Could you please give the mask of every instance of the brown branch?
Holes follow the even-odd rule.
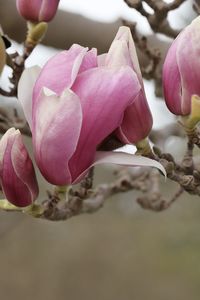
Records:
[[[168,14],[170,11],[175,9],[179,7],[182,3],[186,1],[187,0],[174,0],[174,2],[168,4],[161,0],[124,0],[127,5],[132,8],[137,10],[141,15],[146,17],[149,24],[153,31],[158,33],[162,33],[172,38],[175,38],[179,32],[171,27],[167,19]],[[153,14],[148,13],[144,8],[143,4],[145,3],[147,4],[154,10]]]
[[[195,12],[199,15],[200,13],[200,5],[199,0],[195,0],[195,3],[193,4],[193,8]]]

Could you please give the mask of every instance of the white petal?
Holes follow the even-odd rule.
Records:
[[[130,154],[122,152],[111,152],[113,151],[107,152],[101,151],[97,151],[95,159],[94,165],[107,163],[120,165],[133,166],[143,166],[154,167],[160,170],[166,178],[166,172],[164,168],[160,163],[155,160],[142,156]]]
[[[29,123],[30,128],[32,129],[32,96],[33,88],[35,84],[37,78],[40,72],[41,68],[38,66],[33,66],[35,67],[28,68],[24,70],[19,81],[18,88],[18,98],[23,108],[24,114],[28,123]]]
[[[81,174],[73,183],[78,183],[87,173],[91,167],[96,165],[103,164],[112,164],[128,166],[139,166],[154,167],[160,170],[166,178],[167,176],[166,172],[164,168],[160,163],[155,160],[145,157],[141,156],[122,152],[102,151],[98,151],[97,150],[95,159],[92,165]]]

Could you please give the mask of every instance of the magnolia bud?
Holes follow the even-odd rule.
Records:
[[[59,2],[59,0],[36,0],[32,1],[28,0],[17,0],[16,2],[19,13],[22,17],[29,21],[36,22],[41,22],[43,21],[48,22],[52,20],[56,13]]]
[[[197,17],[194,21],[181,32],[172,44],[168,52],[164,63],[163,70],[163,83],[164,93],[165,99],[167,106],[171,112],[177,115],[185,116],[190,115],[192,106],[192,96],[196,95],[200,96],[200,51],[200,17]]]
[[[20,207],[24,207],[30,205],[37,198],[38,194],[38,186],[32,162],[24,145],[19,130],[15,130],[14,128],[10,128],[3,136],[0,142],[0,182],[2,190],[8,201],[16,206]]]

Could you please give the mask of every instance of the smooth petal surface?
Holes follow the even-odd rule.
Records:
[[[93,161],[97,146],[113,131],[121,124],[124,112],[126,108],[130,104],[132,100],[138,93],[140,89],[140,85],[135,74],[130,67],[114,68],[108,68],[101,67],[89,70],[79,75],[76,80],[74,85],[72,87],[73,91],[78,95],[81,100],[81,103],[83,115],[83,121],[78,144],[75,153],[69,163],[70,168],[73,180],[89,166]]]
[[[200,65],[200,46],[199,42],[200,38],[200,17],[197,17],[194,21],[181,32],[176,39],[172,44],[167,54],[164,65],[163,72],[163,81],[165,100],[167,105],[171,112],[177,115],[189,115],[191,111],[191,98],[193,94],[200,95],[200,71],[199,73]]]
[[[22,106],[24,113],[26,119],[31,129],[32,129],[32,99],[33,89],[36,81],[38,77],[41,70],[42,69],[38,66],[33,66],[35,67],[28,68],[24,70],[20,78],[18,85],[18,99],[20,102]]]
[[[190,113],[191,107],[191,96],[194,94],[200,95],[200,71],[199,73],[200,67],[200,45],[199,40],[200,42],[200,17],[197,17],[182,33],[180,36],[180,41],[177,48],[177,61],[181,77],[182,89],[182,111],[184,115]]]
[[[114,152],[110,151],[106,152],[102,151],[97,151],[95,156],[94,161],[89,168],[84,171],[75,181],[74,183],[78,183],[87,173],[92,166],[94,166],[102,164],[112,164],[128,166],[137,166],[154,167],[161,171],[165,177],[166,179],[167,175],[166,172],[164,168],[160,163],[155,160],[145,157],[126,153],[122,152]]]
[[[122,124],[116,132],[119,139],[124,143],[135,143],[147,137],[152,127],[153,121],[152,117],[147,101],[144,90],[142,77],[136,52],[130,29],[124,26],[119,29],[117,34],[112,44],[106,57],[105,64],[111,66],[129,66],[135,71],[136,75],[141,87],[139,93],[136,97],[132,99],[132,104],[126,109],[123,120]]]
[[[76,148],[80,133],[82,122],[82,112],[79,98],[71,90],[67,89],[60,97],[50,92],[44,88],[38,98],[38,103],[33,114],[33,145],[37,164],[42,174],[50,183],[58,185],[63,185],[71,183],[71,174],[68,165],[68,163]]]
[[[173,44],[168,51],[163,67],[163,72],[162,76],[163,80],[163,88],[165,99],[166,104],[169,110],[173,113],[177,115],[181,115],[183,114],[182,109],[182,97],[181,78],[179,68],[177,62],[177,57],[176,57],[178,42],[179,44],[179,39],[177,38],[174,42]]]
[[[12,128],[5,133],[0,142],[0,178],[1,186],[6,197],[8,201],[17,206],[22,207],[30,205],[37,198],[38,194],[38,186],[32,162],[24,145],[19,131]]]
[[[139,94],[134,101],[133,104],[128,107],[125,112],[122,124],[119,128],[117,132],[117,134],[118,138],[126,144],[134,144],[148,136],[152,127],[153,123],[153,119],[147,102],[142,90],[141,90]]]
[[[121,26],[118,31],[110,48],[108,55],[108,60],[110,55],[110,57],[112,57],[112,53],[116,51],[116,47],[115,42],[119,40],[120,41],[123,43],[125,42],[128,48],[129,56],[128,61],[130,58],[131,64],[132,66],[136,73],[137,73],[139,81],[143,85],[141,72],[140,69],[139,63],[136,50],[132,36],[131,32],[129,27],[125,26]],[[127,56],[127,55],[124,51],[124,55]]]
[[[35,22],[39,22],[43,21],[47,22],[51,20],[53,18],[57,11],[58,3],[59,5],[59,0],[17,0],[16,2],[19,13],[27,20],[29,20]]]
[[[60,52],[54,56],[46,63],[41,72],[35,85],[33,93],[33,106],[36,105],[38,97],[42,88],[44,87],[48,88],[53,91],[58,95],[61,95],[64,90],[71,87],[75,80],[80,70],[84,71],[90,68],[97,67],[97,56],[96,49],[87,52],[88,49],[76,44],[74,44],[69,50]]]

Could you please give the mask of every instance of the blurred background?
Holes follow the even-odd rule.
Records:
[[[134,299],[149,300],[166,300],[170,299],[183,300],[199,300],[200,290],[200,201],[198,197],[183,196],[169,209],[161,213],[157,213],[144,210],[135,202],[136,191],[116,196],[107,201],[104,207],[95,214],[75,217],[65,222],[54,223],[49,221],[39,220],[21,214],[0,212],[0,298],[7,300],[13,299],[62,300],[66,299],[75,300],[130,300]],[[60,9],[49,27],[48,33],[44,41],[44,45],[36,49],[26,65],[42,64],[60,48],[68,48],[75,42],[86,46],[98,48],[99,53],[107,51],[123,19],[134,22],[138,22],[138,30],[148,36],[149,43],[160,47],[162,40],[163,54],[172,40],[159,34],[154,35],[145,19],[135,11],[131,9],[121,0],[83,0],[61,0]],[[0,0],[0,18],[3,29],[8,36],[19,43],[23,42],[26,30],[25,22],[17,14],[14,0]],[[154,110],[154,117],[155,127],[160,127],[174,119],[165,109],[162,101],[155,97],[153,82],[145,80],[145,86],[148,97]],[[188,24],[195,15],[192,9],[192,1],[188,0],[176,11],[170,13],[170,21],[173,26],[180,28]],[[110,181],[112,174],[111,168],[96,168],[96,182]],[[175,190],[175,185],[167,181],[163,186],[163,193],[167,196]],[[167,147],[174,150],[174,154],[178,156],[185,149],[177,150],[177,140],[170,140]],[[44,199],[47,186],[38,173],[42,188],[40,197]],[[8,99],[3,96],[0,100],[0,105],[8,103]],[[20,45],[14,43],[13,46],[20,50]],[[15,103],[16,99],[11,99],[9,103]],[[31,147],[27,137],[27,145]]]

